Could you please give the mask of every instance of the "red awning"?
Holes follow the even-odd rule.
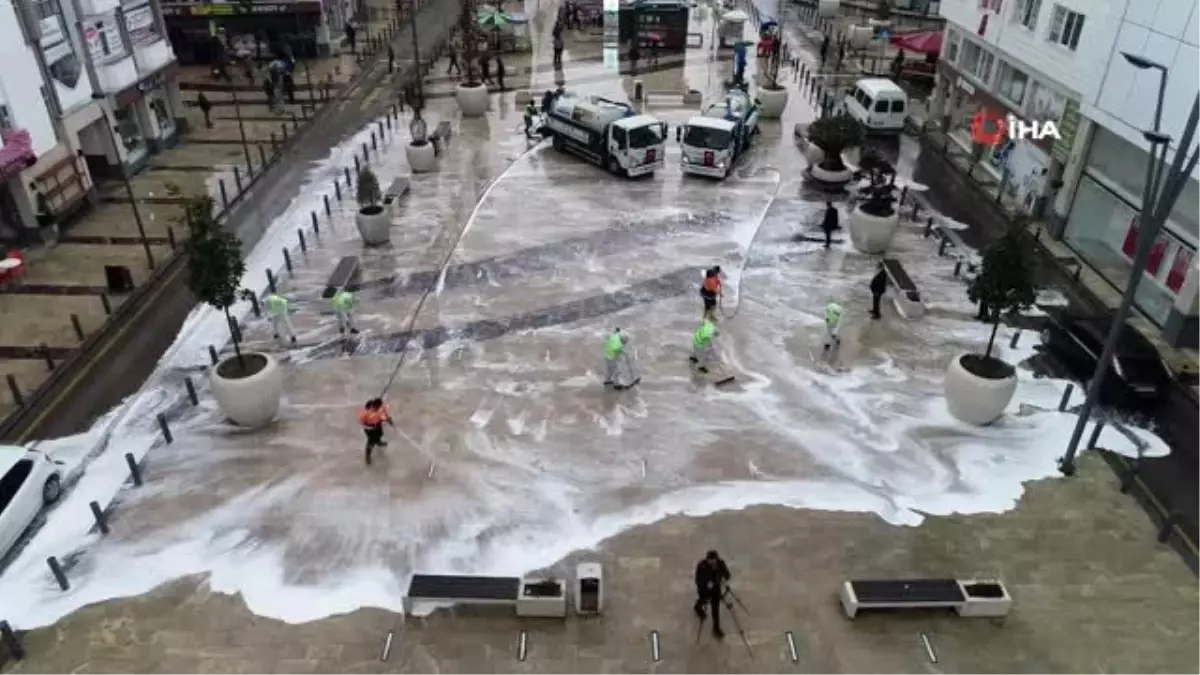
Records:
[[[903,50],[920,54],[939,54],[943,40],[943,31],[919,31],[896,35],[889,38],[892,44]]]
[[[0,180],[7,180],[14,174],[27,168],[36,162],[36,156],[32,148],[32,140],[28,131],[21,129],[14,129],[0,133],[0,138],[3,142],[3,148],[0,148]]]

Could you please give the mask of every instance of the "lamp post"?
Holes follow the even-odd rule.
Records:
[[[1191,148],[1200,114],[1200,95],[1194,102],[1173,160],[1169,168],[1164,161],[1172,139],[1159,130],[1167,80],[1167,67],[1136,55],[1121,53],[1126,61],[1139,70],[1157,70],[1160,74],[1159,88],[1152,129],[1143,133],[1150,145],[1150,154],[1137,233],[1137,243],[1132,270],[1122,301],[1115,316],[1066,451],[1059,461],[1059,471],[1068,476],[1075,474],[1078,446],[1097,399],[1133,305],[1137,289],[1146,268],[1150,252],[1165,222],[1197,163],[1198,154]]]
[[[235,86],[231,86],[230,91],[231,95],[239,131],[240,139],[248,169],[252,171],[251,155],[248,149],[248,143],[245,132],[243,120],[240,111],[240,104],[237,95]]]
[[[114,156],[118,164],[118,169],[126,192],[132,208],[135,222],[148,264],[148,269],[153,270],[156,264],[147,236],[135,193],[125,168],[122,164],[118,143],[120,142],[118,128],[110,125],[110,140],[113,146]]]
[[[414,69],[413,100],[409,102],[413,110],[413,118],[410,123],[410,131],[413,143],[420,144],[427,140],[427,126],[422,117],[422,110],[424,102],[423,93],[423,77],[419,47],[416,16],[415,11],[410,19]]]

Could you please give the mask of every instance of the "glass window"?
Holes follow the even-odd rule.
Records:
[[[905,112],[905,101],[901,100],[893,100],[891,103],[891,113],[901,113]]]
[[[1003,97],[1018,107],[1022,106],[1028,82],[1028,75],[1022,71],[1015,68],[1006,62],[1001,62],[999,72],[997,87],[997,92]]]
[[[884,113],[888,112],[888,101],[884,100],[879,100],[876,104],[874,108],[874,112],[879,113]]]
[[[948,34],[946,42],[945,56],[945,60],[952,64],[956,63],[959,52],[961,41],[960,35],[952,29]]]
[[[612,130],[612,136],[614,140],[619,148],[626,148],[626,133],[624,129],[619,127],[614,127]]]
[[[22,459],[12,466],[0,481],[0,513],[6,508],[23,485],[33,468],[33,462],[28,459]]]
[[[629,146],[633,148],[644,148],[660,144],[663,140],[661,127],[654,125],[639,127],[630,130],[628,135],[629,139]]]
[[[963,71],[973,74],[978,68],[982,52],[981,48],[973,42],[964,40],[961,56],[960,65]]]
[[[1021,25],[1030,30],[1035,30],[1041,7],[1042,0],[1017,0],[1012,18],[1014,23]]]
[[[146,152],[146,142],[137,119],[137,114],[135,107],[131,105],[116,112],[115,115],[117,130],[127,154],[132,158]]]
[[[149,106],[155,116],[156,121],[160,130],[161,136],[166,137],[175,131],[175,121],[171,113],[164,96],[161,92],[157,92],[154,96],[149,99]]]
[[[979,66],[974,74],[980,81],[986,83],[990,82],[992,72],[995,59],[994,55],[990,52],[984,51],[981,56]]]
[[[1085,19],[1083,14],[1070,10],[1060,5],[1055,5],[1048,37],[1049,41],[1065,46],[1073,51],[1077,48]]]
[[[685,146],[715,150],[722,150],[729,147],[732,137],[730,133],[724,130],[698,126],[688,127],[683,139]]]

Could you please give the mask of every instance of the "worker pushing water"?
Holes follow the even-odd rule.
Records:
[[[823,349],[828,352],[831,348],[840,346],[840,336],[841,324],[844,312],[842,307],[837,303],[832,301],[826,305],[824,316],[825,332],[823,343]]]
[[[604,349],[605,369],[605,380],[604,384],[618,390],[627,389],[639,383],[641,379],[636,374],[626,348],[630,341],[628,335],[617,327],[612,333],[607,336]]]
[[[719,303],[722,298],[721,266],[715,266],[705,271],[705,276],[700,290],[700,294],[703,300],[703,318],[707,321],[717,321],[716,311]]]
[[[354,322],[353,315],[356,304],[356,299],[354,294],[344,288],[338,290],[332,298],[332,302],[338,325],[339,333],[344,335],[348,330],[351,335],[357,335],[359,332]]]
[[[272,292],[265,297],[265,304],[271,323],[273,331],[273,337],[277,340],[287,340],[294,346],[297,342],[295,331],[290,319],[290,304],[288,299],[278,293]]]

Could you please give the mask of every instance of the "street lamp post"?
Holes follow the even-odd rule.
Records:
[[[422,117],[422,111],[424,102],[423,93],[423,75],[421,67],[421,61],[415,11],[410,18],[411,35],[413,52],[413,60],[415,71],[413,75],[414,79],[412,88],[413,100],[409,102],[413,110],[413,118],[409,125],[413,143],[420,143],[426,140],[427,132],[427,126]]]
[[[132,208],[135,222],[148,264],[149,269],[153,270],[156,264],[147,236],[135,193],[125,168],[122,164],[118,143],[120,142],[117,127],[113,126],[110,129],[110,140],[113,146],[114,155],[116,159],[123,184]]]
[[[236,86],[231,86],[230,91],[231,95],[239,131],[240,139],[248,169],[253,170],[250,153],[248,149],[248,143],[245,132],[243,120],[240,111],[240,105],[236,91]]]
[[[1059,471],[1068,476],[1075,474],[1078,445],[1097,400],[1131,310],[1138,286],[1145,271],[1150,253],[1165,222],[1197,163],[1198,154],[1191,148],[1200,114],[1200,95],[1194,102],[1173,160],[1168,169],[1165,160],[1172,139],[1159,130],[1167,80],[1167,67],[1139,56],[1122,53],[1127,62],[1140,70],[1157,69],[1160,74],[1159,88],[1152,129],[1143,133],[1150,145],[1150,155],[1137,233],[1137,243],[1131,275],[1099,359],[1066,451],[1059,461]]]

